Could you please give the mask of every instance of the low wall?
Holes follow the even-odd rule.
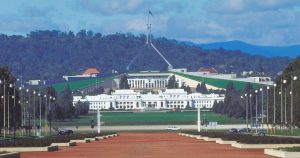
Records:
[[[82,140],[70,140],[71,144],[72,142],[79,143],[90,143],[90,140],[84,139]]]
[[[12,147],[0,148],[0,151],[15,152],[26,152],[41,151],[54,151],[58,150],[58,146],[49,146],[45,147]]]
[[[51,146],[55,146],[64,147],[69,147],[77,145],[76,144],[76,142],[67,142],[65,143],[52,143]]]
[[[285,147],[289,147],[300,146],[300,144],[247,144],[235,143],[230,144],[234,147],[242,149],[272,149]]]
[[[267,155],[278,157],[285,158],[299,158],[300,156],[300,152],[290,152],[284,151],[273,149],[264,149],[264,153]]]

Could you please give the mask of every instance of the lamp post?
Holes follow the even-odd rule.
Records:
[[[1,101],[3,99],[4,101],[4,96],[1,96]],[[5,129],[4,125],[3,128],[4,129]],[[4,104],[3,103],[3,105],[4,105]],[[0,128],[0,130],[1,130],[1,129]],[[5,137],[4,136],[4,138],[5,138]]]
[[[264,115],[263,117],[264,113],[264,100],[263,87],[260,88],[262,100],[261,98],[262,101],[261,108],[261,125],[263,129],[264,127],[263,128],[264,122]]]
[[[39,101],[39,132],[41,137],[41,132],[42,132],[41,128],[42,130],[41,121],[41,112],[42,114],[41,110],[42,112],[41,108],[41,104],[42,104],[41,100],[42,96],[41,98],[41,93],[38,93]]]
[[[33,117],[34,123],[33,121],[34,126],[33,124],[34,128],[34,136],[36,136],[36,110],[35,112],[36,108],[35,96],[36,92],[34,89],[33,93],[33,97],[34,101],[33,99],[34,104],[33,111]]]
[[[280,113],[281,111],[280,117],[281,115],[281,123],[280,127],[282,130],[283,122],[283,95],[282,90],[283,92],[283,86],[282,85],[283,81],[281,78],[281,88],[280,86],[281,89],[279,95],[280,93],[281,99],[280,111],[281,109]]]
[[[14,89],[14,93],[13,97],[14,101],[13,116],[14,130],[13,129],[14,134],[12,135],[14,135],[14,139],[15,139],[16,131],[16,117],[15,119],[16,115],[15,117],[16,109],[16,85],[14,81],[14,87],[13,85]]]
[[[47,115],[47,110],[48,112],[47,105],[47,95],[46,94],[44,95],[45,101],[45,134],[47,135],[48,122]]]
[[[31,135],[31,125],[30,120],[31,122],[30,114],[30,110],[27,110],[28,116],[28,121],[29,125],[28,125],[30,129],[29,131],[29,135]],[[30,90],[28,89],[26,89],[26,91],[28,94],[28,107],[30,107]]]
[[[291,79],[291,94],[290,92],[291,96],[291,112],[290,110],[291,116],[291,133],[293,133],[293,124],[294,126],[293,121],[293,81],[296,81],[297,80],[297,76],[293,76]]]
[[[52,114],[51,116],[52,112],[51,114],[51,108],[50,101],[52,98],[52,96],[50,96],[48,100],[48,107],[49,111],[48,116],[49,114],[48,118],[49,122],[49,131],[51,137],[51,128]]]
[[[52,115],[52,111],[51,102],[50,101],[55,101],[56,98],[51,96],[50,96],[49,102],[48,106],[49,104],[49,122],[50,134],[51,136],[51,130],[52,132],[51,127]]]
[[[267,133],[269,129],[269,101],[268,92],[270,88],[271,87],[267,86],[266,96],[267,95],[266,105],[267,103],[266,108],[267,108],[266,111],[266,117],[267,129]]]
[[[24,125],[24,113],[22,107],[23,106],[25,106],[21,103],[23,103],[22,100],[23,96],[22,98],[22,87],[19,87],[20,95],[19,102],[21,109],[21,127],[25,126]],[[22,127],[21,134],[23,137],[23,129]]]
[[[248,103],[247,98],[247,94],[245,94],[245,103],[246,114],[245,118],[246,120],[246,126],[248,130],[248,105],[247,101]],[[242,100],[244,97],[242,96],[241,97]]]
[[[275,82],[273,85],[273,93],[274,97],[273,95],[274,100],[273,105],[273,118],[274,132],[275,134],[276,126],[276,88],[277,84]]]
[[[286,126],[287,124],[287,85],[286,87],[287,80],[283,80],[285,93],[284,106],[284,122]]]
[[[256,134],[258,130],[258,124],[257,126],[258,122],[258,108],[257,110],[258,106],[257,100],[258,90],[255,90],[256,96]]]
[[[14,97],[12,95],[10,96],[9,91],[8,92],[8,105],[7,110],[8,108],[7,115],[8,115],[7,122],[8,130],[8,134],[10,134],[10,97],[11,97]],[[13,84],[9,84],[9,88],[13,88]]]
[[[5,139],[6,137],[6,109],[5,105],[6,101],[6,82],[4,78],[3,85],[4,90],[3,99],[3,107],[4,105],[3,111],[4,115],[3,113],[3,128],[4,130],[3,135]],[[2,80],[0,80],[0,84],[2,84]]]
[[[250,119],[251,117],[250,121],[251,127],[250,125],[252,131],[253,119],[252,112],[253,114],[252,105],[252,94],[249,94],[249,98],[250,112]]]

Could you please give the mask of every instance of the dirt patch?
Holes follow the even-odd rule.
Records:
[[[91,143],[83,144],[79,144],[78,146],[69,148],[62,148],[58,151],[52,152],[37,152],[21,153],[21,158],[91,158],[98,158],[102,157],[109,158],[156,158],[160,157],[177,158],[182,158],[186,157],[191,158],[251,158],[273,158],[270,156],[264,155],[262,150],[245,150],[234,148],[229,145],[222,145],[212,142],[208,142],[187,137],[180,136],[175,133],[121,133],[120,136]]]

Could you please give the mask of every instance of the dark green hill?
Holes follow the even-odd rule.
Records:
[[[113,68],[119,72],[126,72],[126,68],[131,62],[130,71],[151,70],[159,70],[163,71],[167,69],[167,64],[152,49],[145,45],[145,35],[135,36],[131,34],[115,34],[103,36],[101,33],[95,33],[83,30],[75,34],[71,32],[66,33],[54,30],[52,31],[47,30],[45,31],[38,31],[32,32],[26,36],[14,36],[0,35],[0,65],[10,66],[14,75],[21,75],[28,79],[57,79],[62,77],[62,75],[71,75],[78,74],[88,67],[96,67],[104,74],[110,74]],[[274,76],[280,71],[290,62],[290,58],[280,57],[268,58],[260,56],[254,56],[243,53],[239,51],[227,51],[222,49],[212,50],[204,50],[198,47],[189,46],[177,41],[164,38],[157,38],[152,41],[156,46],[174,66],[176,68],[180,68],[185,67],[192,71],[198,70],[201,67],[214,67],[221,72],[233,72],[238,73],[242,71],[247,71],[264,72],[270,75]]]

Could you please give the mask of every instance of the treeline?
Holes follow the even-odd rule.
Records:
[[[5,127],[8,128],[8,126],[11,130],[13,127],[17,127],[21,126],[21,106],[19,102],[18,103],[20,96],[18,90],[16,86],[17,78],[13,77],[11,73],[7,67],[0,67],[0,117],[0,134],[4,126],[4,121],[5,123]]]
[[[227,87],[225,98],[224,102],[215,103],[213,107],[213,111],[223,114],[230,116],[228,117],[242,118],[246,118],[246,105],[248,105],[248,118],[254,118],[251,120],[255,120],[256,112],[256,106],[257,104],[258,118],[259,123],[267,123],[271,125],[284,126],[289,127],[293,126],[300,127],[300,79],[299,81],[300,74],[300,58],[297,58],[287,66],[287,67],[279,77],[275,81],[275,85],[264,86],[260,86],[255,89],[249,84],[247,84],[244,90],[236,90],[231,82]]]
[[[46,30],[44,31],[34,31],[25,36],[20,36],[14,35],[10,36],[2,34],[0,36],[0,65],[5,65],[13,68],[13,74],[17,76],[21,75],[28,79],[58,79],[65,75],[75,75],[80,73],[88,67],[96,67],[101,71],[102,75],[111,73],[112,69],[116,70],[120,73],[127,71],[127,67],[130,71],[151,70],[157,70],[166,71],[168,65],[149,47],[145,45],[146,36],[142,34],[137,37],[130,33],[124,34],[118,33],[104,36],[100,33],[95,33],[91,31],[82,30],[76,33],[71,32],[62,32],[55,30]],[[181,67],[185,67],[192,71],[196,71],[201,67],[214,67],[220,72],[228,73],[245,71],[264,72],[268,75],[274,76],[280,71],[289,63],[290,59],[283,57],[267,58],[260,56],[253,56],[237,51],[227,51],[223,49],[209,50],[204,50],[200,48],[186,45],[177,41],[164,38],[156,38],[152,40],[156,46],[173,65],[176,68]]]
[[[20,83],[18,79],[13,76],[7,67],[0,67],[0,99],[1,97],[0,106],[0,133],[5,128],[8,132],[8,129],[12,130],[27,126],[33,126],[35,119],[37,123],[40,118],[46,120],[50,123],[53,121],[63,121],[67,119],[72,119],[77,117],[80,115],[84,115],[88,113],[89,105],[88,103],[78,103],[73,107],[73,95],[68,84],[63,92],[57,93],[52,86],[48,87],[25,87]],[[34,125],[39,126],[39,122]]]

